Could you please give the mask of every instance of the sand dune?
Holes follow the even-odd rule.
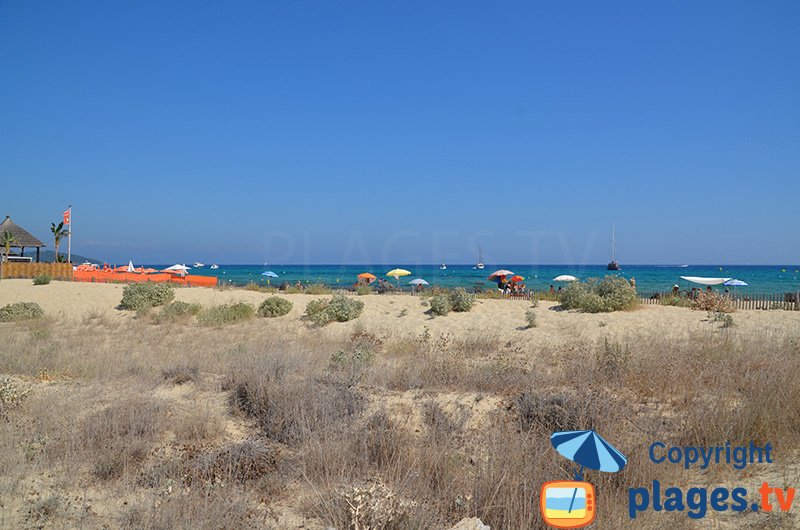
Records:
[[[405,295],[369,295],[358,297],[366,304],[362,316],[355,321],[325,328],[328,334],[349,334],[355,326],[366,327],[370,332],[386,336],[419,336],[427,330],[434,335],[449,334],[455,337],[478,334],[515,343],[532,341],[557,344],[577,339],[594,340],[602,337],[630,338],[657,330],[665,336],[684,338],[719,326],[710,322],[705,312],[673,307],[641,306],[635,310],[605,314],[588,314],[571,311],[560,311],[556,302],[541,302],[537,310],[538,328],[525,329],[525,312],[532,306],[528,301],[479,299],[470,313],[451,313],[445,317],[434,317],[428,314],[422,298]],[[114,319],[134,318],[134,313],[117,309],[124,285],[54,282],[45,286],[33,286],[31,280],[2,280],[0,284],[0,305],[21,301],[39,302],[47,314],[58,318],[80,320],[87,316],[102,314]],[[735,326],[726,332],[741,334],[766,331],[777,334],[796,332],[800,327],[800,312],[752,310],[735,313]],[[239,301],[257,304],[270,295],[242,289],[177,288],[176,299],[208,306]],[[279,321],[300,334],[308,332],[309,328],[300,318],[308,301],[324,296],[297,294],[281,295],[294,303],[294,310]]]

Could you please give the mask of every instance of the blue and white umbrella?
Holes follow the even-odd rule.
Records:
[[[424,285],[429,285],[429,283],[423,279],[419,278],[412,280],[408,283],[411,285],[417,285],[415,286]]]
[[[723,283],[726,286],[748,286],[748,283],[745,282],[737,279],[731,279]]]
[[[267,283],[270,284],[270,278],[277,278],[278,276],[277,274],[272,271],[265,271],[260,275],[268,277],[267,278]]]
[[[592,430],[583,430],[581,431],[568,431],[556,432],[551,435],[551,442],[554,448],[563,456],[582,466],[577,476],[582,477],[582,471],[583,467],[606,472],[617,472],[624,468],[628,459],[618,450]]]

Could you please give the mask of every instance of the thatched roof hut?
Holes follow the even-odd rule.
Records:
[[[39,249],[46,245],[27,231],[13,222],[9,216],[6,216],[5,220],[0,223],[0,237],[5,232],[11,233],[15,238],[15,242],[11,247],[20,249],[21,256],[25,248],[36,248],[36,262],[39,262]],[[5,254],[5,248],[0,246],[0,254]]]

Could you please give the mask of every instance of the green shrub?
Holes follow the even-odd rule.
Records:
[[[195,316],[199,314],[201,310],[201,305],[194,303],[189,303],[181,301],[174,301],[163,306],[162,310],[154,318],[155,323],[174,322],[186,322],[190,320],[192,316]]]
[[[168,284],[164,283],[142,282],[144,283],[134,283],[126,286],[123,291],[121,306],[126,309],[133,310],[145,310],[149,308],[166,304],[174,299],[174,290]]]
[[[8,322],[28,320],[40,318],[44,316],[44,312],[38,304],[33,302],[16,302],[0,308],[0,322]]]
[[[37,286],[40,285],[47,285],[51,283],[52,279],[52,277],[48,274],[42,274],[33,278],[33,285]]]
[[[356,292],[358,296],[368,295],[374,293],[374,289],[371,286],[367,285],[360,285],[356,287]]]
[[[352,299],[342,294],[336,294],[330,299],[321,299],[313,300],[307,305],[304,317],[319,326],[323,326],[331,322],[344,322],[352,320],[360,316],[364,305],[362,301]]]
[[[303,291],[305,294],[318,295],[332,294],[333,290],[329,287],[325,285],[320,283],[310,284],[305,286]]]
[[[475,296],[469,293],[463,288],[459,287],[449,293],[449,300],[453,311],[458,312],[469,312],[474,303]]]
[[[525,314],[525,318],[527,323],[527,328],[533,328],[538,326],[536,312],[532,309],[528,309]]]
[[[293,304],[288,300],[275,296],[268,298],[262,302],[258,309],[258,316],[270,318],[283,316],[287,314],[291,311]]]
[[[721,323],[723,328],[727,328],[735,326],[734,320],[732,315],[727,313],[721,312],[715,312],[713,315],[713,322],[717,322]]]
[[[692,300],[687,297],[670,295],[660,299],[660,305],[668,306],[683,307],[692,307]]]
[[[638,301],[635,289],[623,278],[616,276],[607,276],[602,279],[591,278],[584,282],[573,281],[560,293],[560,304],[567,309],[577,309],[592,313],[607,312],[630,309],[637,305]]]
[[[231,324],[250,319],[255,315],[255,308],[250,304],[240,302],[238,303],[219,305],[202,311],[198,316],[198,322],[203,325],[210,326],[217,326]]]
[[[443,295],[436,295],[430,299],[430,309],[431,313],[438,316],[444,316],[448,314],[452,308],[449,296]]]

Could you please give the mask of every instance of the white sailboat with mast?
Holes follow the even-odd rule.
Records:
[[[615,256],[615,223],[612,223],[612,228],[611,251],[611,260],[607,266],[607,270],[614,271],[621,270],[620,266]]]

